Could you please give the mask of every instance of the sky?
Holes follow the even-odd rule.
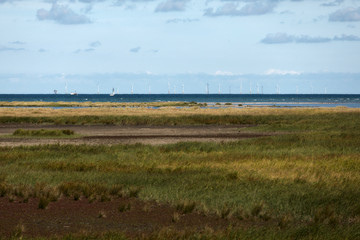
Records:
[[[57,0],[0,0],[0,94],[25,93],[52,93],[55,88],[60,93],[75,91],[82,93],[109,93],[113,87],[120,93],[151,93],[205,93],[207,83],[210,93],[338,93],[360,94],[360,0]]]

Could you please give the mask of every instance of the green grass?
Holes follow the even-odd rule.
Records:
[[[87,107],[91,108],[92,107],[183,107],[204,106],[208,105],[205,103],[198,103],[193,101],[191,102],[132,102],[134,103],[128,102],[60,102],[46,102],[38,101],[28,102],[16,101],[14,102],[0,102],[0,107],[47,107],[51,108],[64,107]]]
[[[191,142],[157,146],[142,145],[90,146],[53,145],[9,148],[4,146],[0,150],[0,193],[8,194],[10,188],[26,185],[34,186],[40,182],[51,187],[69,189],[69,196],[77,191],[88,197],[102,191],[109,192],[116,192],[127,195],[134,194],[141,199],[170,203],[183,212],[186,206],[185,202],[194,207],[196,211],[217,213],[224,218],[233,215],[260,223],[268,220],[277,222],[277,228],[250,228],[242,230],[234,229],[226,233],[212,233],[213,239],[259,238],[270,239],[355,239],[360,237],[360,115],[355,113],[329,113],[321,114],[246,116],[205,116],[156,118],[148,120],[149,125],[159,120],[164,123],[211,124],[239,123],[258,124],[257,131],[277,131],[285,134],[226,143],[201,143]],[[141,117],[134,117],[132,123],[138,123],[145,120]],[[163,233],[153,239],[165,239]],[[173,236],[179,233],[166,232]]]
[[[337,129],[338,131],[349,130],[357,128],[354,124],[347,124],[352,121],[358,122],[359,112],[326,112],[328,113],[307,114],[306,113],[296,114],[287,113],[281,114],[253,115],[253,114],[221,115],[212,115],[208,114],[196,115],[167,116],[161,115],[125,115],[103,116],[74,116],[52,117],[27,117],[5,116],[0,117],[0,123],[5,124],[14,123],[23,124],[21,123],[38,124],[76,124],[80,125],[89,124],[106,124],[129,125],[203,125],[214,124],[218,125],[241,124],[250,124],[263,126],[258,130],[265,131],[297,131],[322,130],[324,131]],[[309,110],[310,113],[313,111]]]
[[[57,130],[59,129],[51,130],[46,129],[34,130],[30,130],[18,129],[14,131],[13,136],[19,136],[38,137],[53,137],[68,136],[72,136],[74,135],[74,131],[66,129],[64,130]]]

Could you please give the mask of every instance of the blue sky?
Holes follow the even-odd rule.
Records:
[[[284,93],[360,93],[360,0],[169,0],[42,0],[0,0],[0,73],[1,93],[50,93],[55,89],[64,94],[66,82],[69,90],[81,93],[95,93],[99,84],[101,93],[109,93],[114,86],[121,93],[130,93],[132,85],[135,93],[168,93],[168,83],[172,92],[181,93],[183,84],[185,93],[204,93],[206,84],[210,84],[210,92],[220,93],[250,93],[262,88],[264,93],[275,93],[277,87]]]

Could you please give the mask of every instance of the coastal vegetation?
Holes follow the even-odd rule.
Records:
[[[70,136],[74,135],[74,131],[68,129],[60,130],[56,129],[52,130],[45,129],[35,130],[30,130],[18,129],[13,132],[13,136],[19,136],[38,137],[53,137],[66,136]]]
[[[8,102],[0,101],[0,107],[48,107],[52,108],[71,107],[95,108],[114,107],[185,107],[202,106],[206,106],[206,103],[198,103],[193,101],[189,102],[129,102],[89,102],[91,101],[83,102],[66,102],[62,101],[54,102],[48,102],[38,101],[28,102],[16,101]]]
[[[119,197],[135,197],[144,201],[154,201],[172,205],[177,211],[170,221],[177,222],[182,214],[189,214],[194,211],[205,215],[214,214],[223,219],[236,219],[245,225],[240,228],[231,228],[217,232],[183,232],[172,229],[163,230],[144,237],[146,239],[164,239],[168,238],[187,239],[243,239],[355,239],[360,237],[360,127],[360,110],[340,108],[324,109],[237,109],[226,115],[218,114],[218,109],[202,114],[197,113],[170,115],[154,113],[104,116],[97,115],[79,116],[0,116],[0,123],[95,124],[151,125],[251,124],[255,127],[238,130],[240,131],[276,132],[276,135],[231,142],[218,143],[206,142],[184,142],[173,144],[152,146],[140,144],[126,145],[53,145],[8,147],[0,147],[0,196],[21,200],[31,197],[40,197],[39,208],[44,210],[49,202],[55,200],[62,196],[76,200],[82,197],[99,201],[106,201]],[[95,236],[107,239],[121,239],[126,238],[118,232]],[[131,211],[131,205],[120,205],[119,212]]]

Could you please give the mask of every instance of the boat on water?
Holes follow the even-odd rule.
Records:
[[[76,92],[71,92],[70,94],[71,96],[75,96],[79,94],[75,91]]]
[[[110,96],[115,96],[115,89],[113,87],[112,92],[111,94],[110,92]]]

